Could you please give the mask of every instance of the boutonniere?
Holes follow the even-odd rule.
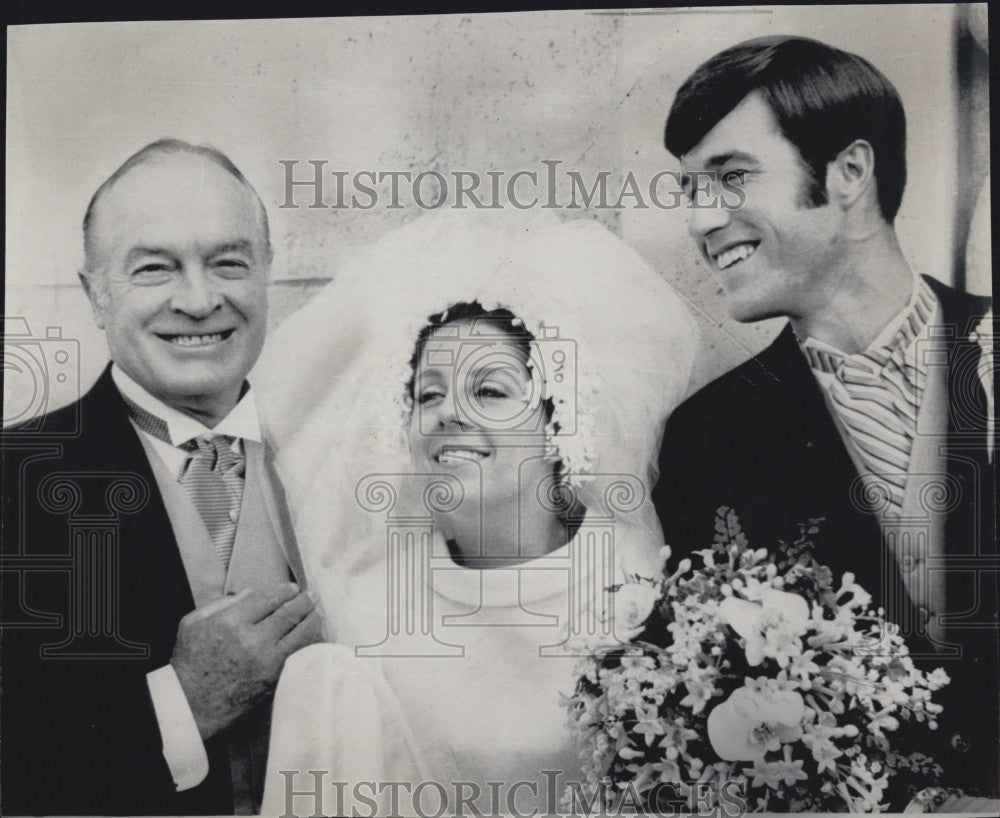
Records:
[[[994,370],[994,347],[993,314],[991,309],[976,326],[970,336],[970,340],[977,342],[980,348],[980,356],[977,368],[977,372],[986,394],[987,410],[987,450],[990,463],[993,459],[995,440]]]

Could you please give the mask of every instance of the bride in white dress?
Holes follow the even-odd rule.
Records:
[[[561,696],[573,692],[577,658],[590,642],[629,638],[638,622],[628,605],[612,610],[607,589],[631,572],[652,576],[660,569],[662,538],[649,498],[664,419],[684,396],[697,342],[697,327],[678,295],[627,246],[594,221],[560,222],[547,216],[481,212],[425,216],[354,255],[329,287],[283,325],[271,343],[257,380],[268,384],[261,412],[273,438],[309,588],[320,604],[330,644],[314,645],[288,659],[275,695],[263,813],[277,815],[524,814],[554,812],[566,786],[582,779]]]

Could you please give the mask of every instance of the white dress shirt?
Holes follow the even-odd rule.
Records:
[[[170,437],[169,443],[145,432],[133,422],[134,428],[153,448],[171,473],[181,478],[189,452],[179,447],[196,437],[220,434],[233,436],[233,452],[243,454],[243,440],[262,441],[257,405],[251,388],[231,411],[215,428],[210,429],[197,420],[167,405],[150,394],[114,364],[111,371],[112,379],[121,393],[139,407],[164,421]],[[201,783],[209,773],[208,757],[191,709],[172,665],[168,664],[147,674],[147,680],[163,743],[163,753],[178,791],[189,789]]]

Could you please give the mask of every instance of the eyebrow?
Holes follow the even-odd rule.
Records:
[[[751,154],[741,151],[736,150],[714,155],[707,160],[706,167],[721,167],[733,161],[737,161],[755,163],[759,160]]]
[[[216,247],[207,255],[212,256],[219,255],[230,252],[244,252],[253,255],[253,244],[249,240],[241,239],[236,241],[223,244]]]
[[[454,363],[442,363],[426,362],[418,365],[415,382],[430,378],[449,381],[453,378]],[[474,364],[467,374],[477,376],[481,374],[491,375],[497,373],[510,375],[513,371],[511,367],[503,362],[482,361]],[[530,369],[524,364],[524,371],[530,380]]]
[[[127,256],[127,260],[131,260],[137,257],[147,255],[152,255],[156,256],[161,255],[171,255],[170,251],[164,248],[152,246],[136,246],[129,249]]]

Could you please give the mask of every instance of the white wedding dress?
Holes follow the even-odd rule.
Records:
[[[308,770],[324,770],[323,814],[369,814],[368,796],[379,805],[373,814],[437,814],[439,805],[452,813],[464,797],[484,814],[552,812],[567,782],[582,781],[577,752],[571,741],[561,696],[573,692],[577,659],[586,637],[613,638],[611,620],[594,616],[586,595],[622,580],[625,569],[652,576],[658,565],[658,542],[615,543],[614,553],[603,553],[597,540],[611,529],[585,520],[572,542],[549,554],[510,569],[478,570],[457,566],[439,538],[430,561],[432,581],[416,590],[414,612],[426,604],[431,625],[422,632],[417,621],[408,634],[405,620],[389,639],[389,593],[385,554],[360,561],[347,557],[342,571],[330,571],[338,602],[326,610],[331,629],[336,644],[315,645],[288,659],[275,699],[265,814],[314,814],[312,796],[288,801],[288,792],[313,789],[315,779]],[[390,786],[375,792],[382,782],[407,782],[396,790],[396,804]],[[335,781],[346,784],[338,793]]]
[[[697,342],[696,325],[678,296],[623,243],[592,221],[563,224],[548,216],[480,213],[423,217],[356,255],[328,288],[283,326],[271,342],[256,382],[268,384],[261,399],[264,423],[278,444],[277,468],[283,479],[309,586],[321,607],[330,644],[313,645],[288,659],[275,695],[263,815],[437,815],[477,809],[484,815],[555,811],[566,784],[583,780],[562,697],[574,691],[575,669],[587,641],[629,637],[628,623],[616,622],[606,589],[631,572],[653,577],[659,569],[662,538],[649,498],[664,421],[685,392]],[[454,500],[454,487],[435,482],[438,476],[414,475],[404,437],[408,410],[403,400],[415,336],[429,316],[457,301],[509,308],[539,340],[559,334],[560,365],[571,355],[573,368],[542,371],[545,394],[556,406],[548,432],[563,465],[563,483],[588,510],[570,542],[549,554],[506,568],[482,570],[457,565],[434,523],[433,509]]]

